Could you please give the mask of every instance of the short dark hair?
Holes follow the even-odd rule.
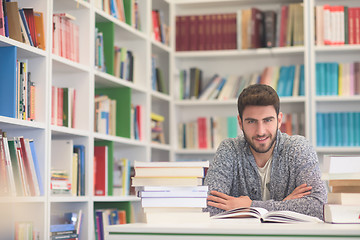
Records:
[[[253,84],[244,89],[241,93],[238,98],[238,109],[239,115],[242,121],[242,115],[244,110],[246,106],[266,106],[273,105],[278,116],[280,109],[280,101],[277,93],[271,86],[262,84]]]

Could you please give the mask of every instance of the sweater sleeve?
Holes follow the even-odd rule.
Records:
[[[229,195],[230,193],[233,177],[233,171],[234,165],[231,159],[234,159],[234,151],[231,150],[233,147],[230,141],[226,140],[222,141],[217,150],[214,158],[211,162],[208,170],[206,175],[204,185],[207,185],[209,188],[209,192],[215,190]],[[222,212],[223,210],[210,206],[203,210],[205,211],[209,211],[211,216],[212,215]]]
[[[272,200],[264,201],[252,201],[252,207],[262,207],[270,211],[281,210],[289,210],[316,217],[323,220],[323,206],[327,200],[327,192],[324,183],[321,179],[321,174],[316,153],[312,147],[308,144],[301,144],[296,146],[294,151],[291,152],[292,165],[296,175],[296,179],[294,189],[298,186],[304,183],[312,187],[311,194],[298,199],[295,199],[283,201],[276,201]]]

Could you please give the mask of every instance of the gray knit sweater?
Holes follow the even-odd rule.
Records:
[[[262,201],[261,183],[255,160],[246,141],[242,135],[235,138],[230,138],[223,141],[218,148],[214,158],[211,162],[205,180],[205,185],[209,185],[209,191],[214,190],[236,197],[243,196],[249,196],[252,201],[252,207],[262,207],[270,211],[281,210],[289,210],[317,217],[323,220],[323,205],[327,200],[327,192],[324,184],[321,179],[321,174],[316,153],[308,141],[303,136],[290,136],[284,133],[278,131],[277,138],[274,149],[271,170],[271,178],[268,186],[270,193],[270,200]],[[281,201],[292,192],[295,188],[304,183],[312,186],[311,194],[298,199]],[[209,206],[206,210],[212,215],[222,212],[223,210]]]

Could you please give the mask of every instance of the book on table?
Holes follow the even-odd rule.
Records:
[[[360,224],[360,204],[354,205],[329,204],[325,204],[324,207],[324,221],[328,223],[356,223]]]
[[[291,211],[269,211],[263,208],[259,207],[240,207],[242,208],[237,208],[220,213],[211,217],[213,219],[222,219],[231,218],[229,219],[238,218],[257,218],[260,222],[265,223],[310,223],[319,223],[324,222],[317,218],[299,213]]]

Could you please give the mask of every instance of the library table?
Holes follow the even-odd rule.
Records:
[[[141,223],[107,226],[105,233],[105,240],[112,240],[122,239],[131,240],[186,240],[212,240],[255,239],[269,240],[272,239],[324,239],[360,239],[360,224],[338,224],[316,223],[285,224],[281,223],[261,223],[253,221],[244,221],[244,219],[221,219],[213,220],[207,223],[187,224],[149,224]]]

